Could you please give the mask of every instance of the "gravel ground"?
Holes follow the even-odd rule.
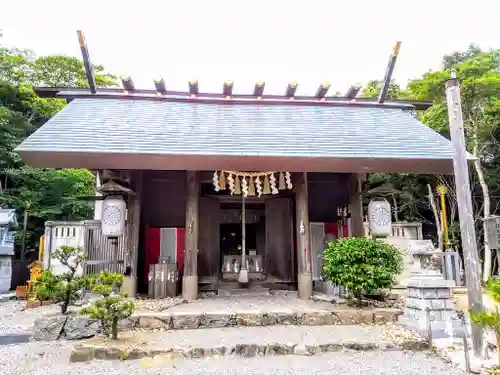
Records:
[[[209,330],[200,329],[178,330],[159,332],[125,332],[121,334],[122,342],[145,343],[151,348],[179,347],[195,347],[234,346],[238,344],[246,344],[265,345],[274,343],[287,344],[319,345],[324,344],[343,344],[353,342],[361,345],[370,343],[383,345],[389,342],[397,342],[406,339],[416,339],[416,336],[394,325],[380,326],[368,326],[355,325],[351,326],[280,326],[213,328]]]
[[[311,357],[264,357],[248,359],[227,357],[197,360],[162,361],[158,359],[131,361],[96,361],[88,363],[70,364],[66,361],[70,347],[65,343],[49,344],[40,344],[31,343],[3,347],[0,362],[0,375],[16,374],[85,375],[108,375],[132,373],[136,375],[147,374],[163,374],[194,375],[198,374],[247,375],[268,374],[272,375],[299,374],[352,375],[356,374],[373,375],[395,374],[400,375],[463,375],[462,371],[444,363],[438,358],[421,352],[344,352],[332,353]]]
[[[25,309],[26,301],[9,300],[9,301],[0,302],[0,335],[13,334],[30,334],[33,329],[33,325],[35,320],[40,317],[57,313],[60,311],[60,307],[55,305],[41,306],[43,307],[32,309]],[[136,300],[137,310],[142,310],[163,311],[185,302],[181,299],[177,298],[171,298],[159,300]],[[78,309],[78,307],[70,307],[70,310]]]
[[[339,352],[310,357],[289,356],[285,357],[265,357],[249,359],[227,357],[193,360],[166,361],[158,357],[134,361],[96,361],[88,363],[69,364],[69,356],[74,343],[66,342],[31,342],[22,344],[6,345],[1,347],[0,366],[0,375],[15,374],[46,374],[55,375],[70,374],[74,375],[113,374],[122,374],[132,371],[134,375],[147,374],[177,374],[181,375],[196,374],[244,375],[269,374],[340,374],[344,375],[363,374],[433,375],[437,373],[445,375],[464,374],[460,370],[451,367],[438,358],[423,353],[385,352]],[[0,335],[31,332],[34,320],[39,317],[57,312],[58,306],[46,306],[36,309],[23,310],[25,303],[16,301],[0,302]],[[152,310],[168,308],[181,308],[183,305],[175,306],[180,301],[167,301],[160,307],[146,303],[143,308]],[[258,308],[265,301],[260,301],[241,306],[241,302],[235,301],[236,308]],[[393,339],[391,334],[380,332],[382,339]],[[288,307],[284,300],[279,302],[280,307]]]
[[[53,314],[60,310],[58,306],[51,305],[33,309],[24,309],[26,302],[22,301],[12,300],[0,303],[0,335],[23,333],[31,333],[33,328],[34,321],[41,316]]]

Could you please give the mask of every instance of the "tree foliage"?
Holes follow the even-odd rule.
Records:
[[[133,313],[135,306],[133,302],[127,298],[127,293],[116,294],[114,291],[121,287],[123,283],[124,277],[120,274],[103,271],[97,277],[92,284],[91,288],[92,292],[101,295],[100,299],[94,301],[91,306],[87,306],[81,310],[81,313],[89,316],[100,321],[104,333],[109,337],[115,340],[118,338],[118,324],[120,320],[128,318]]]
[[[51,254],[52,259],[58,260],[62,266],[66,267],[67,271],[60,275],[55,275],[49,270],[43,270],[41,278],[35,283],[35,298],[41,301],[50,300],[60,304],[62,313],[66,314],[69,306],[75,303],[81,296],[82,290],[88,283],[87,277],[78,275],[81,266],[85,259],[84,253],[82,248],[69,246],[62,246]]]
[[[37,86],[88,87],[83,62],[72,56],[46,56],[36,57],[33,51],[0,46],[0,207],[15,208],[21,217],[26,207],[30,206],[27,233],[27,249],[34,249],[37,245],[39,236],[43,233],[45,220],[75,220],[89,218],[92,208],[89,203],[78,200],[79,196],[93,195],[94,176],[88,171],[72,169],[35,169],[24,165],[14,148],[66,105],[63,99],[39,98],[33,88]],[[116,76],[104,72],[104,68],[99,65],[94,65],[96,84],[100,87],[118,86]],[[19,252],[21,230],[16,237],[16,252]]]
[[[500,343],[500,313],[498,309],[498,304],[500,304],[500,283],[498,280],[494,280],[490,278],[488,282],[487,287],[488,294],[492,297],[496,304],[496,310],[493,312],[489,311],[473,314],[471,310],[469,312],[471,315],[471,320],[475,323],[481,326],[494,332],[496,337],[497,343]],[[500,345],[497,345],[497,350],[498,362],[500,365]]]
[[[445,88],[445,83],[450,77],[451,69],[455,69],[460,84],[464,126],[468,151],[478,159],[470,174],[474,208],[478,234],[479,249],[484,249],[483,237],[482,217],[495,213],[499,202],[500,190],[500,128],[500,51],[482,51],[477,45],[471,45],[464,51],[454,52],[443,57],[443,68],[425,73],[419,78],[410,81],[406,89],[393,88],[391,96],[401,99],[424,100],[433,103],[430,108],[417,114],[419,120],[449,139],[449,127]],[[406,174],[375,174],[369,176],[369,189],[388,181],[403,192],[397,196],[400,219],[411,220],[418,218],[426,224],[434,224],[433,213],[429,208],[427,187],[429,183],[435,193],[437,184],[444,184],[448,186],[447,205],[448,212],[456,213],[456,196],[452,177],[440,176],[417,176]],[[366,96],[376,97],[380,90],[380,83],[372,82],[363,90]],[[457,222],[458,216],[453,213],[448,224],[455,238],[459,235]],[[483,257],[490,250],[486,249],[483,253]]]
[[[44,56],[35,60],[33,64],[34,80],[39,85],[54,87],[88,87],[88,85],[83,62],[75,57],[67,56]],[[103,65],[93,65],[94,74],[97,87],[110,87],[117,86],[117,76],[110,74],[105,74]]]
[[[379,96],[382,88],[383,82],[378,80],[372,80],[363,88],[362,93],[362,97],[374,98]],[[393,80],[391,80],[387,94],[386,99],[391,100],[400,99],[402,96],[402,91],[399,85]]]
[[[337,285],[344,285],[352,295],[360,301],[363,292],[369,294],[384,289],[391,288],[395,280],[395,276],[402,272],[403,263],[403,259],[400,251],[393,246],[380,240],[363,237],[351,237],[337,240],[329,243],[327,248],[324,253],[323,271],[325,278]]]

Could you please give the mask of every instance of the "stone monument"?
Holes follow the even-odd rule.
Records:
[[[405,327],[425,337],[429,336],[429,325],[431,329],[433,339],[459,336],[461,331],[461,323],[456,315],[452,299],[452,289],[454,281],[445,279],[442,274],[440,258],[436,253],[431,241],[417,241],[409,245],[408,256],[413,259],[410,271],[410,277],[407,281],[406,302],[403,316],[398,321]]]

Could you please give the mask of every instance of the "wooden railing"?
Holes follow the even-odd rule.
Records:
[[[422,230],[422,224],[417,222],[397,222],[392,224],[392,237],[410,239],[418,240],[423,239]],[[365,235],[368,236],[372,235],[371,234],[369,229],[369,225],[366,221],[364,224]]]

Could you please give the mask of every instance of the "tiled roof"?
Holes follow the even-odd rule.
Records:
[[[75,99],[20,145],[16,150],[22,152],[79,152],[135,153],[175,155],[283,156],[287,157],[366,158],[433,159],[452,159],[452,147],[449,141],[420,122],[408,113],[398,109],[378,108],[272,105],[246,105],[111,99]]]

